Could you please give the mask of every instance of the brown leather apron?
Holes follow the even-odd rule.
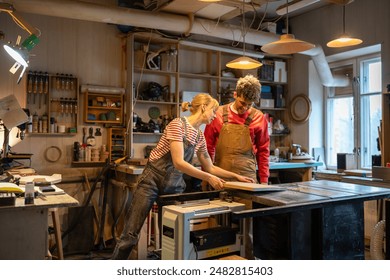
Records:
[[[232,172],[252,178],[257,182],[256,161],[251,140],[249,126],[256,111],[252,109],[244,124],[245,125],[228,123],[228,105],[223,106],[223,123],[216,146],[215,161],[215,165]]]

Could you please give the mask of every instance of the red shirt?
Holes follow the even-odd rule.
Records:
[[[258,174],[260,182],[264,183],[268,182],[269,172],[270,139],[268,132],[268,121],[262,112],[254,108],[250,110],[256,110],[252,120],[249,126],[250,134],[253,146],[253,150],[256,157],[258,168]],[[222,118],[223,110],[221,105],[217,110],[215,119],[210,124],[206,126],[204,133],[207,144],[207,149],[211,158],[215,159],[215,150],[221,128],[223,124],[223,116]],[[238,114],[232,111],[229,103],[228,110],[228,122],[234,124],[240,124],[244,125],[245,121],[251,111],[247,110],[244,114]]]

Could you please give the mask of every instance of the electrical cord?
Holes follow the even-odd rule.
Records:
[[[198,251],[197,247],[193,242],[193,246],[195,253],[196,256],[195,259],[198,260]]]

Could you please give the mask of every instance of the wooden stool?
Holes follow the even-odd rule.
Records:
[[[61,232],[60,218],[59,220],[58,208],[50,208],[49,211],[51,213],[54,230],[55,240],[56,240],[57,254],[57,258],[61,260],[65,259],[64,258],[63,253],[62,239]]]

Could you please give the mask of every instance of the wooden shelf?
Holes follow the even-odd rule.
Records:
[[[145,135],[143,136],[151,135],[149,136],[153,135],[158,136],[160,136],[164,133],[160,133],[146,132],[133,132],[134,135]]]
[[[72,167],[82,168],[83,166],[84,168],[91,167],[102,167],[106,165],[106,162],[89,162],[83,161],[75,162],[77,161],[72,161],[71,166],[72,164]]]
[[[127,76],[129,84],[140,85],[129,90],[129,115],[136,114],[145,124],[150,120],[149,109],[153,107],[158,107],[161,115],[166,115],[170,118],[181,116],[181,101],[191,101],[188,93],[206,92],[219,100],[221,105],[231,101],[220,93],[224,90],[234,90],[239,78],[249,73],[260,78],[260,69],[244,71],[232,71],[225,66],[227,62],[235,59],[237,55],[222,47],[217,50],[199,47],[195,45],[185,44],[178,40],[158,38],[152,34],[129,33],[127,42],[132,53],[127,61]],[[289,60],[293,56],[265,55],[265,59],[270,61],[273,66],[270,80],[266,80],[268,76],[261,76],[264,80],[260,80],[261,85],[272,86],[272,91],[282,96],[282,100],[278,98],[278,106],[284,105],[288,108],[288,80]],[[151,143],[157,142],[162,133],[130,131],[127,146],[131,151],[134,147],[140,149]],[[138,100],[138,96],[142,96],[150,82],[159,83],[162,87],[169,86],[169,94],[175,98],[171,99],[162,98],[175,102],[169,102],[149,100]],[[289,116],[287,108],[257,108],[274,117],[274,121],[280,120],[286,127],[290,126]],[[159,68],[163,70],[155,70],[147,69],[143,50],[146,45],[151,52],[160,52]],[[286,146],[289,142],[289,134],[272,135],[271,147]],[[167,49],[174,50],[176,57],[167,59]],[[224,76],[226,71],[231,72],[235,75]],[[133,119],[129,119],[130,126],[134,128]],[[170,68],[174,71],[164,71]],[[187,62],[191,56],[191,63]],[[168,63],[175,64],[168,67]],[[284,62],[285,72],[282,66]],[[276,67],[280,71],[274,71]]]
[[[123,123],[124,107],[124,94],[120,93],[103,93],[91,92],[86,90],[85,94],[84,109],[84,123],[93,123],[116,124],[120,125]]]
[[[260,80],[260,83],[263,84],[279,85],[286,85],[289,83],[285,82],[279,82],[264,80]]]
[[[97,110],[105,110],[103,111],[112,110],[122,110],[122,108],[114,107],[110,107],[104,106],[106,107],[100,106],[88,106],[87,108],[90,110],[96,109]]]
[[[193,73],[180,73],[180,77],[186,78],[199,79],[216,79],[219,77],[214,75],[209,74]]]
[[[273,107],[275,108],[262,107],[257,108],[262,111],[284,111],[288,108],[277,108]]]
[[[78,79],[72,75],[57,75],[35,71],[29,71],[27,75],[26,92],[27,107],[32,115],[32,133],[42,136],[49,136],[53,134],[56,136],[67,136],[76,135],[73,133],[56,133],[50,130],[50,124],[56,122],[57,126],[64,125],[66,130],[70,128],[77,128],[78,124],[77,121],[79,105]],[[41,130],[39,127],[40,119],[42,124]],[[42,130],[42,133],[37,132]]]
[[[123,157],[126,155],[125,140],[126,128],[109,128],[108,130],[107,141],[108,145],[107,146],[107,150],[109,153],[109,160],[112,161]],[[122,143],[120,144],[117,143],[121,141]]]
[[[177,103],[176,102],[172,102],[158,101],[142,100],[138,100],[135,102],[141,104],[158,105],[177,105]]]
[[[143,72],[145,74],[165,75],[173,75],[177,74],[177,72],[173,72],[161,70],[154,70],[146,68],[135,67],[134,70],[135,72],[139,73]]]
[[[73,136],[77,135],[77,133],[26,133],[27,136],[34,137],[56,137]]]

